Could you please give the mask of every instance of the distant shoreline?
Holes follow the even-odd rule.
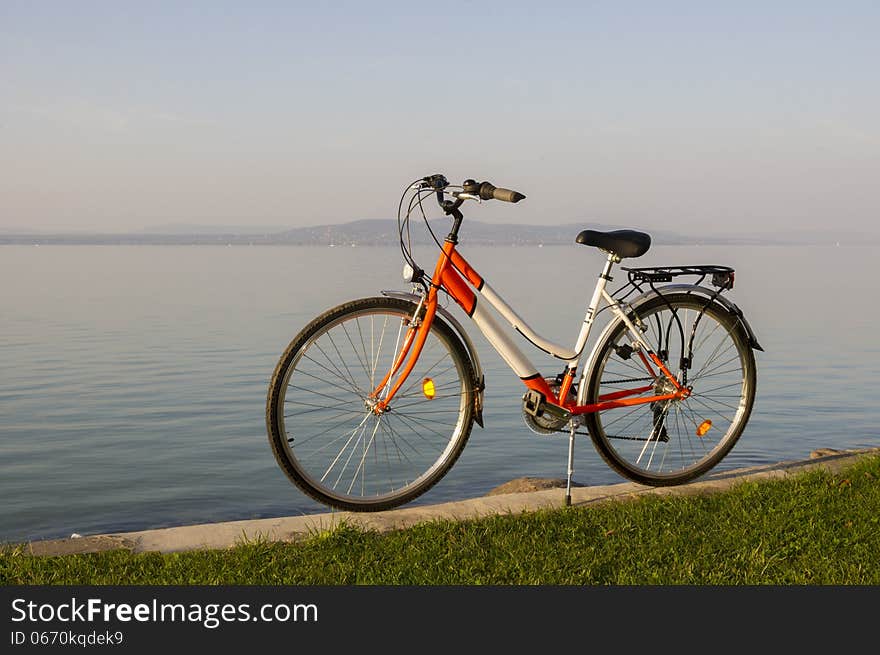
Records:
[[[0,235],[0,246],[202,246],[225,247],[279,246],[286,247],[333,248],[366,247],[370,248],[399,247],[396,241],[320,243],[299,241],[270,240],[237,236],[224,239],[211,236],[186,238],[175,235],[164,238],[160,236],[152,237],[111,236],[97,235],[84,236],[58,235]],[[880,245],[880,238],[874,240],[816,241],[732,240],[715,239],[695,240],[653,240],[653,246],[720,246],[743,247],[821,246],[834,247],[873,246]],[[526,241],[493,242],[477,239],[467,239],[465,246],[500,247],[556,247],[574,245],[574,239],[565,242],[559,241],[548,242]]]
[[[311,226],[271,232],[242,228],[225,229],[221,226],[170,226],[163,232],[137,232],[133,233],[0,231],[0,245],[167,245],[250,246],[278,245],[322,247],[398,247],[399,235],[396,219],[365,219],[342,224]],[[880,245],[880,234],[845,233],[833,230],[812,231],[806,230],[759,234],[740,234],[692,235],[657,229],[646,229],[655,245],[728,246],[759,246],[818,245],[825,246]],[[578,232],[586,227],[602,231],[623,229],[619,226],[593,223],[580,223],[545,226],[514,224],[493,224],[470,220],[462,234],[462,242],[472,246],[495,246],[499,247],[572,245]],[[433,241],[424,228],[413,226],[410,236],[414,245],[433,245]],[[444,238],[447,225],[435,223],[434,235],[439,239]]]

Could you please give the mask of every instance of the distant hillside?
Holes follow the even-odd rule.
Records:
[[[398,230],[396,219],[365,219],[345,223],[296,228],[278,231],[260,228],[209,226],[168,226],[168,233],[149,230],[133,233],[91,234],[85,233],[52,234],[46,233],[0,233],[0,244],[133,245],[230,245],[397,246]],[[571,245],[581,229],[614,230],[622,226],[588,222],[545,226],[486,223],[467,219],[461,231],[462,242],[473,245],[505,246],[514,245]],[[718,235],[682,234],[671,231],[650,230],[654,244],[673,245],[701,244],[706,245],[769,245],[800,244],[847,245],[880,243],[880,235],[844,233],[829,231],[794,231],[757,235]],[[423,221],[412,221],[411,237],[414,244],[432,243]],[[431,219],[430,226],[439,241],[445,237],[451,224],[450,218]]]
[[[620,226],[594,223],[588,225],[583,223],[542,226],[532,225],[487,223],[466,219],[460,233],[462,242],[473,245],[488,245],[492,246],[545,244],[550,245],[571,244],[582,229],[610,230],[620,229]],[[271,236],[276,242],[307,245],[375,245],[396,244],[398,240],[398,229],[396,220],[357,220],[351,223],[292,229]],[[423,221],[413,221],[410,232],[411,240],[416,244],[433,243]],[[443,240],[451,227],[451,219],[439,218],[430,221],[430,226],[438,240]],[[651,236],[656,243],[685,243],[689,241],[680,235],[670,232],[654,232]]]

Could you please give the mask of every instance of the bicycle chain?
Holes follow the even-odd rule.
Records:
[[[612,380],[603,382],[603,384],[616,384],[632,382],[648,381],[652,381],[656,379],[655,377],[645,377],[641,378],[634,378],[622,380]],[[590,432],[575,431],[575,435],[590,436]],[[612,438],[639,440],[639,437],[626,437],[618,436]],[[556,432],[569,434],[571,430],[567,429],[557,429]]]

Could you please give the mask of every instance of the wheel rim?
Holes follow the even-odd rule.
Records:
[[[658,354],[666,351],[664,361],[670,372],[692,390],[687,398],[606,410],[587,419],[599,448],[629,477],[649,482],[676,481],[701,474],[716,464],[728,452],[740,435],[750,412],[754,389],[750,350],[733,320],[711,308],[703,312],[703,302],[688,299],[675,302],[677,322],[665,302],[639,313],[647,340]],[[609,346],[597,364],[597,372],[591,387],[592,403],[601,395],[625,388],[652,384],[652,389],[640,397],[670,393],[669,383],[658,377],[652,380],[636,355]],[[618,330],[609,341],[615,346],[628,345],[630,341],[627,330]],[[691,340],[693,344],[690,368],[681,369],[682,353],[688,353]]]
[[[381,382],[403,344],[411,315],[401,310],[372,308],[344,315],[322,327],[297,351],[284,377],[279,400],[278,424],[288,458],[305,483],[331,503],[338,502],[347,505],[373,505],[414,496],[446,472],[448,459],[457,451],[458,443],[465,435],[468,394],[464,365],[455,354],[453,343],[437,329],[430,330],[418,362],[391,402],[387,413],[375,414],[369,393]],[[421,384],[427,377],[433,384],[434,396],[429,398]]]

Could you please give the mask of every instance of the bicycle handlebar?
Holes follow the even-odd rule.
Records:
[[[429,190],[436,195],[437,201],[444,213],[454,219],[453,225],[446,239],[449,243],[458,243],[458,232],[464,217],[459,207],[467,200],[486,200],[495,199],[515,203],[525,198],[525,194],[509,189],[498,187],[487,181],[479,183],[472,179],[467,179],[463,182],[460,193],[456,191],[448,192],[447,189],[450,185],[446,177],[440,173],[426,176],[415,182],[408,189],[418,189],[417,196],[420,206],[421,198],[421,192]],[[454,200],[444,198],[445,193],[450,193]],[[409,209],[406,215],[407,222],[409,218]],[[414,200],[411,199],[410,210]]]
[[[463,189],[465,193],[471,194],[479,197],[483,200],[489,200],[494,199],[514,203],[518,202],[526,197],[524,194],[513,190],[495,186],[491,183],[487,181],[478,183],[470,179],[463,182]]]
[[[457,197],[463,193],[463,200],[468,198],[486,200],[499,200],[514,203],[518,202],[527,196],[514,190],[498,187],[487,181],[479,183],[472,179],[468,179],[463,182],[461,194],[452,194]],[[449,183],[447,179],[441,173],[423,177],[420,186],[434,189],[438,194],[438,198],[442,203],[442,194]]]

